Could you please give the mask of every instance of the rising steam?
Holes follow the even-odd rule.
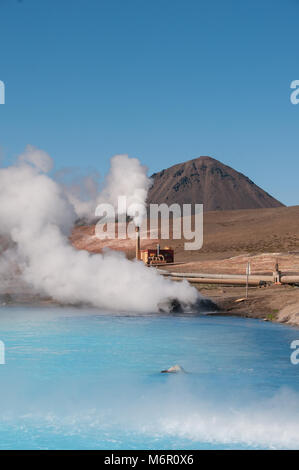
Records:
[[[107,176],[104,187],[97,199],[97,203],[109,203],[113,205],[116,210],[119,214],[123,213],[118,210],[118,197],[121,195],[126,197],[127,201],[128,215],[133,217],[136,225],[140,225],[144,216],[146,213],[146,203],[147,193],[151,183],[149,178],[147,176],[147,168],[141,164],[139,160],[135,158],[130,158],[126,155],[116,155],[111,160],[111,165],[109,173]],[[140,213],[136,216],[134,210],[130,211],[136,204],[141,208]]]
[[[100,190],[99,175],[95,170],[92,174],[83,176],[78,174],[74,169],[70,168],[61,170],[55,174],[55,179],[63,189],[67,198],[74,207],[78,217],[93,221],[95,214],[95,209],[100,204],[111,204],[114,208],[116,214],[119,215],[126,213],[133,218],[136,225],[141,225],[142,220],[146,213],[146,203],[147,193],[151,183],[150,179],[147,176],[147,168],[141,164],[139,160],[135,158],[130,158],[126,155],[115,155],[110,162],[110,170]],[[32,159],[30,155],[31,151],[37,158],[39,151],[30,146],[26,151],[26,161]],[[125,211],[118,204],[118,200],[119,196],[125,196],[126,200],[126,206]],[[139,210],[137,215],[135,209],[136,204]],[[21,160],[25,160],[23,156]]]
[[[198,299],[197,290],[184,282],[175,284],[168,280],[162,278],[153,270],[148,269],[139,262],[127,260],[122,253],[113,253],[93,255],[85,251],[77,251],[70,245],[68,238],[78,214],[62,187],[46,174],[52,167],[52,160],[46,153],[28,146],[25,153],[19,157],[16,165],[0,169],[0,235],[9,241],[9,247],[0,257],[0,276],[3,271],[7,272],[7,264],[17,262],[21,280],[26,282],[36,292],[42,295],[47,295],[59,302],[73,304],[84,303],[105,309],[123,311],[158,311],[160,305],[174,298],[187,305],[195,303]],[[115,156],[111,163],[111,171],[107,178],[105,187],[97,199],[114,203],[118,194],[127,195],[132,201],[145,202],[148,184],[145,170],[136,159],[130,159],[126,156]]]

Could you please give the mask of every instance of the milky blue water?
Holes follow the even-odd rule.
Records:
[[[0,449],[163,449],[260,448],[299,448],[299,367],[290,363],[290,341],[299,338],[299,329],[255,320],[226,317],[206,316],[113,315],[86,309],[1,307],[0,312],[0,338],[6,345],[6,364],[0,366]],[[175,375],[161,374],[160,370],[179,363],[189,373]]]

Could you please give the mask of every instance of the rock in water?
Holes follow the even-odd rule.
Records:
[[[179,365],[174,365],[175,366],[171,366],[169,369],[163,370],[162,369],[161,373],[185,373],[186,371]]]

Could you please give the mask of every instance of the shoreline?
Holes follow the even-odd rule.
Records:
[[[250,287],[248,293],[248,299],[245,298],[245,291],[244,287],[202,284],[196,287],[205,300],[212,302],[216,306],[217,310],[212,313],[207,312],[208,315],[237,316],[247,318],[259,319],[265,321],[271,321],[299,328],[299,287],[294,287],[287,285],[275,285],[263,287]],[[0,303],[2,307],[15,306],[38,307],[68,307],[67,305],[61,304],[50,298],[44,298],[28,294],[16,296],[6,295],[0,295]]]
[[[250,287],[247,300],[245,297],[245,291],[244,287],[240,287],[205,285],[201,285],[198,289],[201,294],[213,301],[218,308],[220,315],[235,316],[258,319],[265,321],[270,321],[288,325],[288,326],[299,327],[299,288],[286,285],[277,285],[262,287]]]

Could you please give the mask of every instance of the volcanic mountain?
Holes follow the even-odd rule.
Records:
[[[191,203],[203,204],[205,211],[246,209],[268,208],[281,207],[284,205],[256,185],[249,178],[233,169],[210,157],[206,156],[201,157],[170,167],[152,175],[153,184],[149,191],[148,198],[148,203],[154,203],[158,204],[165,203],[169,205],[173,203],[178,203],[179,205]]]

